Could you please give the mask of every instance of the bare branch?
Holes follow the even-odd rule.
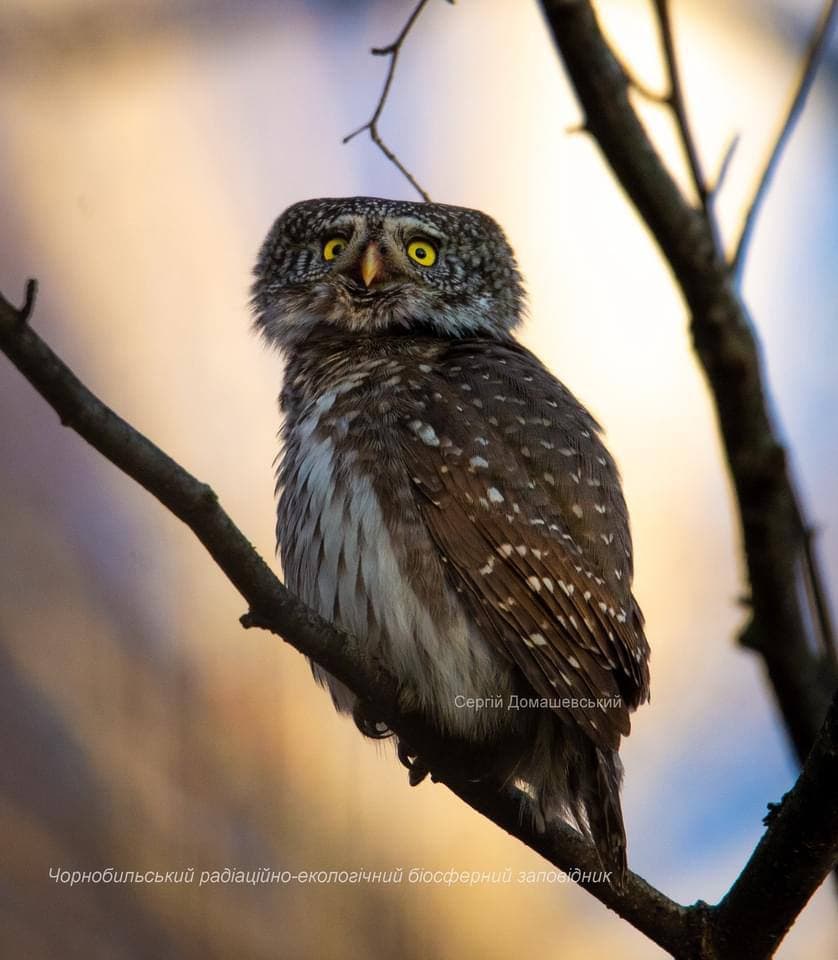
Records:
[[[18,323],[23,324],[27,324],[34,308],[37,296],[38,288],[38,283],[36,279],[31,278],[27,280],[25,288],[24,302],[18,312]]]
[[[372,116],[369,121],[343,138],[342,142],[346,144],[364,131],[368,131],[371,139],[388,159],[402,174],[419,194],[425,202],[431,202],[430,197],[396,155],[385,143],[379,134],[378,123],[390,92],[400,52],[407,37],[429,0],[419,0],[395,41],[384,47],[372,48],[371,53],[377,56],[390,56],[390,61],[382,92]],[[447,0],[452,4],[454,0]]]
[[[802,541],[799,510],[785,451],[769,411],[760,356],[749,315],[703,211],[692,208],[664,165],[630,101],[626,76],[606,41],[589,0],[541,0],[547,19],[582,108],[587,125],[620,183],[642,217],[671,268],[690,311],[694,346],[709,384],[737,500],[748,571],[753,619],[750,635],[760,653],[799,760],[803,763],[821,726],[838,679],[833,660],[809,645],[811,616],[799,587]]]
[[[795,786],[772,811],[767,818],[769,827],[739,877],[714,911],[714,934],[721,948],[720,956],[745,960],[770,956],[820,883],[838,861],[838,698],[836,692],[822,729]]]
[[[671,94],[669,91],[665,92],[660,92],[647,85],[626,62],[621,60],[620,65],[625,75],[630,87],[637,91],[638,94],[650,103],[658,105],[669,106],[671,101]]]
[[[838,0],[827,0],[813,34],[795,91],[792,96],[783,122],[761,173],[757,180],[752,199],[744,219],[739,239],[731,263],[731,268],[735,277],[740,280],[742,275],[751,237],[756,220],[766,193],[790,135],[803,108],[828,45],[829,38],[838,12]]]
[[[740,138],[740,134],[735,134],[730,140],[721,160],[718,171],[713,185],[709,189],[710,194],[713,199],[719,194],[722,188],[734,155],[739,144]]]
[[[722,248],[719,229],[713,205],[713,194],[707,184],[689,120],[680,77],[680,71],[675,47],[668,0],[654,0],[669,85],[669,94],[665,99],[673,113],[684,153],[686,157],[693,185],[716,247],[720,252]]]
[[[823,576],[816,552],[817,529],[807,524],[798,499],[795,505],[802,538],[804,577],[811,603],[818,632],[818,642],[824,657],[834,671],[838,674],[838,648],[836,648],[831,612],[823,580]]]

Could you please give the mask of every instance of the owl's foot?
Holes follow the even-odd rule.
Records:
[[[397,749],[399,761],[409,770],[409,782],[411,786],[416,786],[422,782],[428,775],[430,771],[427,766],[404,741],[399,740]]]
[[[368,705],[359,700],[354,704],[352,715],[356,726],[363,735],[372,739],[385,739],[393,735],[393,731],[382,721],[373,719],[368,712]]]

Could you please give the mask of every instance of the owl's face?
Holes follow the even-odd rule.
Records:
[[[255,271],[253,298],[257,326],[268,340],[287,350],[300,344],[313,330],[333,326],[338,331],[369,335],[413,332],[453,338],[470,334],[501,335],[518,323],[523,307],[523,291],[514,255],[498,224],[480,211],[443,205],[360,197],[301,201],[284,212],[275,223],[262,248]]]

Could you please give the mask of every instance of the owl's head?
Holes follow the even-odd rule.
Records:
[[[499,225],[480,211],[444,205],[357,197],[302,201],[290,207],[275,222],[261,250],[255,270],[252,301],[257,325],[267,340],[287,350],[301,343],[313,330],[333,326],[339,331],[371,335],[415,332],[433,336],[502,335],[518,324],[523,308],[523,290],[514,255]]]

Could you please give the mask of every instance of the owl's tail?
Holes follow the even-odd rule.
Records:
[[[547,821],[557,817],[574,823],[594,844],[604,871],[610,873],[611,884],[622,890],[627,878],[626,840],[620,801],[620,792],[623,770],[617,751],[598,749],[576,725],[559,723],[552,718],[541,723],[530,755],[518,770],[518,775],[529,787],[532,811],[537,829],[543,830]]]
[[[624,888],[627,876],[626,839],[619,794],[622,777],[622,765],[616,752],[592,747],[594,758],[592,776],[587,777],[588,782],[583,789],[581,799],[591,835],[604,869],[611,872],[614,883],[620,889]]]

